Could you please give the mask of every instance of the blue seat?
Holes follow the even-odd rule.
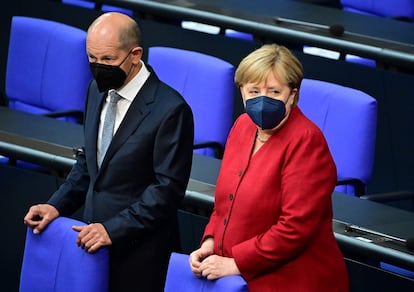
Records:
[[[338,184],[336,191],[359,196],[366,194],[366,186],[372,175],[374,160],[376,137],[377,107],[377,101],[369,95],[359,90],[324,81],[308,79],[304,79],[302,83],[299,95],[299,107],[307,117],[313,121],[321,129],[325,136],[337,167],[338,177]]]
[[[67,121],[82,123],[82,119],[87,88],[92,77],[86,53],[86,31],[55,21],[29,17],[15,16],[12,19],[6,73],[6,94],[10,108],[35,114],[41,114],[60,118]]]
[[[133,10],[117,6],[106,4],[98,5],[95,2],[86,0],[61,0],[62,3],[65,4],[77,6],[90,9],[99,9],[103,12],[118,12],[131,16],[133,16]]]
[[[20,292],[74,292],[78,291],[87,292],[103,292],[108,291],[109,271],[109,252],[107,248],[102,248],[93,254],[88,253],[76,245],[76,240],[78,233],[72,230],[72,225],[86,225],[83,222],[64,217],[58,217],[48,225],[48,226],[42,233],[35,235],[30,227],[27,230],[25,246],[20,279]]]
[[[62,3],[65,4],[77,6],[90,9],[94,9],[96,4],[95,3],[95,2],[84,0],[61,0]]]
[[[234,92],[234,66],[224,60],[208,55],[197,52],[168,47],[150,47],[148,51],[148,62],[152,67],[161,80],[168,84],[182,94],[192,109],[194,115],[195,131],[195,152],[202,155],[213,156],[220,158],[222,155],[226,140],[233,122]]]
[[[409,270],[393,265],[383,262],[380,263],[380,268],[384,270],[398,274],[406,277],[414,279],[414,271]]]
[[[208,280],[205,278],[197,278],[191,271],[189,264],[189,255],[177,253],[172,253],[170,258],[167,275],[165,288],[164,292],[191,292],[195,291],[214,292],[248,292],[246,281],[240,276],[228,276],[220,278],[216,280]]]
[[[122,13],[128,15],[132,17],[134,13],[133,14],[133,10],[117,6],[105,4],[102,4],[101,11],[106,12],[117,12]]]
[[[408,21],[414,21],[414,1],[410,0],[397,0],[389,1],[367,0],[340,0],[343,10],[362,14],[373,15],[383,17],[391,18]]]
[[[248,41],[253,41],[254,39],[254,38],[253,34],[239,31],[234,30],[230,29],[226,29],[224,35],[225,33],[225,36]]]
[[[397,0],[389,1],[367,0],[341,0],[342,9],[349,12],[367,15],[376,16],[395,19],[402,20],[410,22],[414,21],[414,1],[410,0]],[[365,65],[372,67],[376,67],[376,61],[371,59],[363,58],[357,56],[345,55],[345,60],[349,62]]]

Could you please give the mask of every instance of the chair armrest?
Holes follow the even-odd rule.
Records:
[[[42,114],[44,116],[55,118],[70,117],[74,118],[79,124],[82,124],[83,122],[83,112],[78,110],[65,110],[67,111],[53,112]]]
[[[414,191],[396,191],[394,192],[388,192],[382,193],[368,194],[361,196],[360,197],[360,198],[372,201],[379,202],[390,202],[404,200],[414,200]]]
[[[355,178],[343,178],[345,179],[340,179],[337,181],[337,185],[351,185],[354,187],[355,195],[355,196],[359,197],[365,195],[366,193],[366,187],[364,182],[359,179]]]
[[[214,152],[214,157],[220,159],[222,158],[224,152],[224,148],[220,143],[212,141],[208,141],[210,142],[206,142],[198,143],[194,144],[193,149],[212,148]]]

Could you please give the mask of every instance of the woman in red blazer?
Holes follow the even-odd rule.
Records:
[[[315,124],[305,117],[297,105],[303,73],[302,66],[289,50],[282,46],[265,45],[243,59],[236,72],[235,80],[241,91],[246,110],[236,121],[229,135],[216,187],[215,206],[203,237],[201,247],[190,255],[190,264],[194,275],[212,280],[228,275],[241,274],[248,284],[249,291],[349,291],[348,278],[345,263],[334,236],[332,228],[333,215],[331,197],[337,178],[336,168],[323,134]]]

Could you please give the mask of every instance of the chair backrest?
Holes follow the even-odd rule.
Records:
[[[93,254],[88,253],[76,245],[76,240],[78,233],[72,230],[72,225],[85,225],[85,223],[72,219],[64,217],[58,217],[48,225],[48,226],[41,234],[34,235],[31,228],[27,229],[26,239],[20,279],[20,292],[52,291],[57,292],[72,292],[76,291],[91,292],[103,292],[108,291],[109,259],[109,254],[108,249],[102,248]]]
[[[224,34],[228,37],[232,37],[238,39],[249,41],[254,41],[254,35],[250,33],[243,32],[230,29],[226,29]]]
[[[361,91],[336,84],[323,81],[308,79],[304,79],[301,86],[299,100],[299,107],[307,117],[313,121],[322,131],[326,138],[337,167],[338,175],[338,180],[351,179],[356,179],[360,181],[364,184],[364,189],[372,175],[375,151],[377,111],[377,101],[369,95]],[[353,194],[357,191],[351,186],[346,185],[342,186],[337,186],[337,191]],[[359,190],[356,195],[362,195]]]
[[[61,0],[61,3],[71,5],[83,7],[83,8],[94,9],[96,5],[95,2],[84,0]]]
[[[219,143],[223,148],[233,122],[234,92],[234,66],[224,60],[208,55],[197,52],[168,47],[150,47],[148,54],[148,62],[153,68],[159,78],[182,94],[192,109],[194,117],[195,127],[195,144],[210,142]],[[212,148],[205,148],[194,151],[203,155],[214,156]]]
[[[384,1],[374,0],[340,0],[341,4],[344,10],[347,11],[359,13],[364,14],[374,15],[382,17],[386,17],[400,19],[410,21],[414,21],[414,1],[410,0],[397,0],[389,1],[383,0]]]
[[[170,258],[167,275],[165,288],[164,292],[178,292],[176,291],[185,292],[195,291],[214,292],[214,291],[221,292],[237,292],[248,291],[247,284],[241,276],[228,276],[220,278],[216,280],[208,280],[205,278],[197,278],[191,271],[189,264],[189,255],[177,253],[172,253]]]
[[[83,0],[61,0],[62,3],[65,4],[91,9],[96,9],[100,7],[101,12],[118,12],[131,16],[133,16],[133,10],[122,7],[105,4],[97,5],[98,4],[93,1]]]
[[[10,108],[36,114],[47,114],[66,111],[83,112],[87,88],[92,77],[86,52],[86,31],[58,22],[42,19],[20,16],[14,16],[12,20],[6,74],[6,94],[8,98]]]

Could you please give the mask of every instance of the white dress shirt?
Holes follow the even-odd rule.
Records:
[[[114,127],[114,136],[129,108],[134,99],[145,82],[149,78],[150,73],[144,63],[141,61],[142,66],[140,70],[136,76],[129,82],[116,92],[123,97],[118,101],[117,108],[116,117]],[[101,142],[103,123],[104,123],[107,106],[109,102],[109,93],[106,98],[101,112],[100,119],[98,136],[97,143],[97,157],[100,157],[101,147]],[[111,91],[115,89],[111,89]]]

